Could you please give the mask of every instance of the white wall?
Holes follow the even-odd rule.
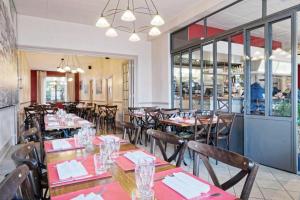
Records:
[[[119,37],[115,38],[107,38],[103,30],[92,26],[72,23],[46,19],[21,15],[18,15],[18,46],[25,49],[28,48],[52,49],[63,50],[69,50],[80,51],[88,53],[124,56],[134,58],[136,63],[135,76],[135,104],[140,105],[146,105],[151,104],[152,100],[151,53],[151,42],[142,39],[140,42],[134,43],[128,41],[128,34],[124,33],[119,33]]]

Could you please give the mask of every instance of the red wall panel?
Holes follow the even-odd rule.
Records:
[[[32,104],[33,102],[37,102],[37,71],[33,70],[31,70],[31,100]]]
[[[79,91],[80,90],[79,86],[80,88],[79,84],[80,86],[79,79],[79,73],[76,73],[75,76],[75,101],[79,101],[80,99],[79,100],[80,96],[79,98]]]

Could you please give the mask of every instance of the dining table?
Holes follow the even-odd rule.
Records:
[[[190,118],[174,117],[176,118],[162,119],[161,118],[160,123],[169,126],[175,126],[181,128],[187,128],[195,126],[195,119],[194,117]],[[212,124],[217,124],[218,120],[218,117],[216,116],[215,115],[212,121]],[[208,120],[206,121],[202,121],[202,125],[211,122]],[[200,126],[200,123],[199,124]]]
[[[134,163],[130,165],[130,161],[123,155],[127,152],[142,151],[146,151],[134,145],[126,142],[122,142],[120,148],[119,155],[115,162],[111,164],[107,172],[97,178],[92,179],[80,180],[73,183],[62,183],[57,185],[51,186],[50,179],[53,173],[57,173],[54,166],[55,164],[74,159],[83,160],[83,162],[87,168],[91,168],[93,166],[88,166],[89,160],[88,162],[89,157],[96,153],[99,153],[99,143],[94,143],[94,150],[87,152],[85,148],[77,148],[52,152],[46,152],[46,162],[48,173],[49,190],[51,199],[56,200],[71,199],[76,196],[82,194],[86,194],[92,191],[100,191],[104,200],[126,199],[130,200],[136,192],[137,190],[135,179],[134,167]],[[209,192],[205,195],[205,199],[220,200],[233,200],[237,198],[235,196],[205,181],[200,178],[196,177],[180,168],[163,160],[160,160],[160,164],[155,167],[154,184],[153,188],[155,197],[158,200],[164,200],[187,199],[163,183],[163,179],[171,174],[182,172],[189,176],[193,177],[209,186],[210,188]],[[122,162],[127,164],[127,168],[121,165]],[[93,165],[92,161],[89,165]]]

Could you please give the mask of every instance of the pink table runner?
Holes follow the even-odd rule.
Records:
[[[175,200],[173,199],[180,200],[185,200],[185,199],[182,195],[178,193],[168,186],[163,183],[160,179],[168,175],[178,172],[183,172],[197,179],[206,184],[210,185],[210,191],[207,193],[200,196],[200,199],[210,200],[208,199],[217,200],[234,200],[237,198],[236,197],[229,193],[228,193],[217,187],[212,185],[206,181],[203,180],[187,172],[186,172],[181,168],[176,168],[164,171],[155,174],[154,180],[160,180],[155,182],[154,187],[155,195],[156,199],[161,200]],[[221,194],[218,196],[209,196],[217,193]]]
[[[88,173],[88,175],[83,177],[68,179],[69,180],[59,180],[58,171],[57,173],[56,165],[57,163],[51,163],[47,165],[48,175],[49,186],[52,187],[56,187],[64,185],[67,185],[75,183],[104,178],[111,177],[111,174],[108,172],[98,175],[95,174],[94,162],[94,158],[93,155],[91,155],[86,158],[84,158],[76,159],[76,160],[81,162],[87,171]],[[58,162],[58,163],[62,163],[63,162]]]
[[[116,159],[116,164],[120,167],[125,171],[130,171],[135,169],[135,164],[130,160],[124,156],[123,155],[125,154],[123,154]],[[157,157],[156,156],[155,165],[156,166],[164,165],[169,164],[166,161],[162,160]],[[147,153],[146,151],[145,153]]]
[[[96,194],[100,192],[103,199],[108,200],[130,200],[130,198],[129,196],[123,189],[120,185],[119,183],[115,182],[108,184],[90,188],[73,192],[58,196],[52,197],[50,198],[53,200],[68,200],[78,196],[78,195],[83,194],[88,194],[92,192],[93,192]]]
[[[76,147],[74,138],[69,138],[65,139],[61,139],[64,140],[68,141],[71,146],[71,147],[66,149],[62,149],[54,150],[52,145],[52,141],[54,140],[44,141],[44,149],[46,153],[56,152],[60,151],[64,151],[78,149],[85,148],[81,146],[77,146]]]

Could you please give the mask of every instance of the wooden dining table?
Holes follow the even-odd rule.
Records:
[[[129,198],[136,190],[135,174],[133,170],[129,171],[125,171],[114,162],[109,169],[112,176],[110,177],[100,179],[92,180],[76,183],[54,187],[50,188],[50,198],[56,197],[78,191],[79,190],[83,190],[87,189],[101,185],[111,184],[112,183],[117,182],[128,195]],[[87,156],[88,153],[83,149],[77,149],[73,150],[62,151],[56,152],[46,153],[46,163],[48,168],[49,164],[69,160],[82,158],[83,156]],[[173,165],[169,163],[166,163],[162,165],[156,166],[156,173],[163,173],[169,170],[178,169]],[[120,153],[128,151],[138,150],[139,148],[132,144],[126,143],[122,143],[120,149]],[[212,186],[215,192],[217,190],[221,195],[223,194],[226,200],[233,200],[237,198],[234,196],[214,186]],[[99,153],[99,149],[97,145],[94,146],[94,151],[89,153],[90,154]],[[223,199],[218,197],[214,197],[211,199]],[[210,199],[209,197],[205,199]],[[155,184],[156,180],[154,179]],[[164,199],[157,199],[162,200]]]
[[[160,123],[168,126],[175,126],[181,128],[188,128],[194,126],[195,126],[195,118],[192,118],[188,119],[181,119],[177,120],[169,119],[164,119],[160,120]],[[215,116],[212,121],[213,124],[217,124],[218,120],[218,118],[219,117]],[[209,120],[207,120],[207,125],[209,122]],[[202,123],[205,124],[205,122]]]

